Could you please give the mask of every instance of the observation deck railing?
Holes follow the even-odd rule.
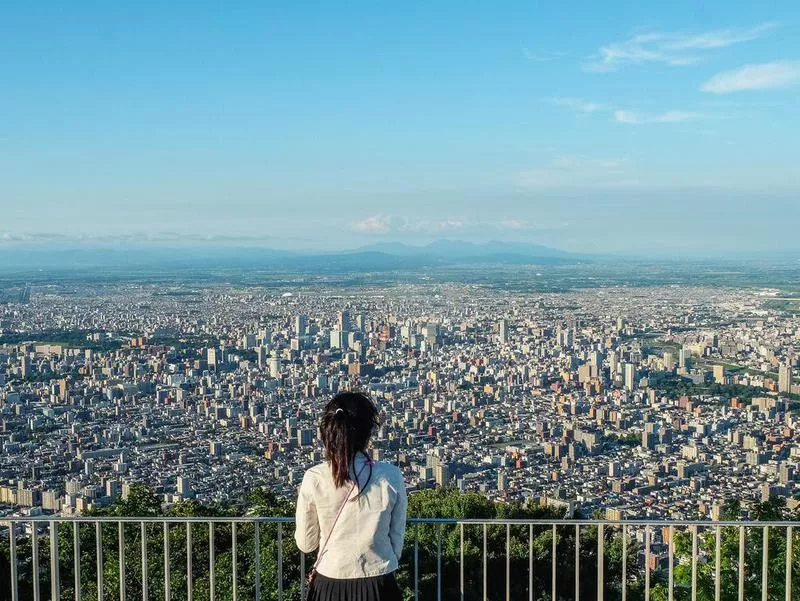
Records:
[[[507,601],[643,599],[691,599],[785,601],[800,599],[800,554],[795,539],[800,529],[800,522],[735,521],[410,519],[399,577],[408,599]],[[313,559],[298,551],[293,539],[293,517],[0,517],[0,536],[3,567],[0,576],[0,598],[15,601],[73,600],[122,601],[141,599],[145,601],[285,600],[306,598],[305,574]]]

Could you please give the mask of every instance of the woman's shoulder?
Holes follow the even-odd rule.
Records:
[[[326,462],[322,462],[311,467],[307,469],[304,475],[304,480],[311,481],[317,481],[318,477],[330,476],[330,467]]]
[[[374,464],[377,472],[392,483],[400,483],[404,481],[401,470],[394,464],[379,461]]]

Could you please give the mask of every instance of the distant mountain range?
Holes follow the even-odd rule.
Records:
[[[379,243],[358,248],[354,252],[379,252],[396,256],[428,256],[451,260],[463,260],[490,259],[502,257],[524,259],[554,259],[577,260],[579,256],[571,253],[544,246],[526,243],[491,241],[484,243],[474,243],[457,240],[441,239],[422,246],[413,246],[400,243]]]
[[[588,257],[534,244],[498,242],[477,243],[442,239],[423,246],[414,246],[401,243],[377,243],[346,251],[287,251],[248,246],[237,247],[208,245],[177,246],[134,244],[100,246],[71,244],[64,247],[23,245],[0,246],[0,271],[17,271],[37,269],[146,268],[249,268],[312,271],[374,271],[412,269],[462,264],[564,264],[588,261]]]

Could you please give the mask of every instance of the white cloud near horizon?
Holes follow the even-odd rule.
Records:
[[[609,108],[606,104],[593,102],[579,98],[567,97],[552,97],[544,99],[547,102],[555,106],[570,108],[578,112],[585,113],[593,113],[606,110]]]
[[[767,22],[747,29],[729,28],[709,31],[695,34],[655,32],[641,33],[632,36],[626,40],[602,46],[582,64],[583,71],[594,72],[606,72],[615,71],[626,65],[638,65],[648,63],[658,63],[670,66],[685,66],[695,64],[702,60],[701,53],[724,48],[740,43],[757,39],[777,27],[777,23]]]
[[[420,219],[411,219],[395,215],[377,214],[351,223],[350,228],[354,231],[373,234],[380,234],[393,232],[436,233],[462,230],[467,222],[461,218],[448,218],[436,220]]]
[[[624,110],[616,110],[614,114],[615,121],[619,123],[636,125],[658,123],[681,123],[696,120],[702,118],[702,114],[694,112],[675,110],[667,111],[663,113],[652,115],[645,115],[635,112]]]
[[[411,218],[402,216],[385,214],[376,214],[350,223],[350,229],[364,234],[375,235],[398,234],[429,235],[444,235],[457,233],[464,234],[477,232],[511,230],[518,232],[537,232],[561,229],[562,225],[546,225],[530,222],[529,220],[516,217],[505,217],[497,219],[467,219],[458,217],[438,218]]]
[[[543,100],[555,106],[568,108],[582,114],[588,114],[612,112],[614,119],[617,123],[628,124],[673,123],[681,123],[697,120],[705,116],[698,112],[672,109],[661,113],[653,114],[645,114],[626,109],[617,109],[607,104],[592,101],[581,98],[567,97],[550,97]]]
[[[628,171],[629,161],[623,158],[595,158],[578,155],[564,155],[553,159],[546,165],[518,172],[516,178],[518,185],[523,188],[609,187],[619,187],[631,184],[630,175]]]
[[[701,86],[701,91],[717,94],[726,94],[734,92],[785,88],[800,83],[800,60],[781,60],[768,63],[745,65],[737,69],[721,72],[714,75]]]

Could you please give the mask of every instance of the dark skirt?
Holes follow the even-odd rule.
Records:
[[[307,601],[402,601],[402,596],[393,572],[383,575],[372,577],[348,579],[336,579],[317,574],[309,589]]]

